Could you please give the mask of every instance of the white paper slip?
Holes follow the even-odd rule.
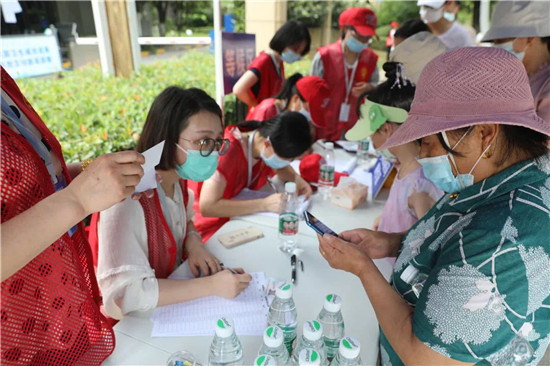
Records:
[[[156,145],[142,153],[144,156],[146,161],[142,166],[144,170],[144,174],[137,186],[135,192],[137,193],[147,191],[147,190],[157,188],[157,185],[155,173],[155,167],[159,164],[165,142],[164,140]]]
[[[342,171],[343,172],[349,175],[351,175],[354,171],[357,165],[357,161],[358,161],[356,157],[352,157],[347,163]]]
[[[349,152],[356,152],[358,149],[358,142],[356,141],[339,140],[335,142],[342,147],[345,150]]]
[[[230,300],[215,296],[211,296],[182,303],[159,307],[155,309],[151,318],[153,325],[151,337],[200,336],[213,336],[215,321],[222,316],[231,318],[234,322],[236,335],[262,335],[267,325],[267,315],[269,308],[266,295],[266,278],[263,272],[251,273],[252,279],[249,286],[235,298]]]

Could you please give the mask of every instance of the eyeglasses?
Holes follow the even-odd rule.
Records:
[[[210,155],[214,150],[218,151],[219,155],[224,155],[228,150],[231,142],[227,139],[218,139],[206,138],[194,141],[183,138],[180,139],[194,144],[199,146],[201,156],[206,157]]]

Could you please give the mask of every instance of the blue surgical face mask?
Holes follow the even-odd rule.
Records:
[[[289,48],[288,48],[281,53],[281,57],[282,61],[283,61],[290,64],[291,63],[295,62],[301,59],[301,55],[298,54]]]
[[[494,47],[503,49],[515,55],[519,60],[523,60],[525,54],[524,50],[523,52],[514,52],[513,47],[513,41],[508,41],[510,42],[507,42],[499,44],[493,44]]]
[[[276,155],[274,151],[270,157],[266,157],[264,154],[264,151],[261,152],[261,157],[265,164],[271,168],[276,170],[279,169],[285,168],[286,166],[290,165],[290,161],[283,160]]]
[[[456,19],[456,17],[455,13],[444,12],[443,15],[443,16],[447,21],[452,22]]]
[[[456,176],[452,173],[451,162],[458,173],[458,170],[453,155],[450,153],[440,156],[418,159],[418,162],[422,165],[424,174],[435,186],[445,192],[458,192],[465,188],[474,184],[474,177],[472,173],[479,162],[491,145],[489,144],[475,163],[468,174],[459,174]],[[452,148],[453,151],[464,137],[470,132],[470,128]],[[445,142],[448,144],[446,133],[442,132]]]
[[[346,44],[349,50],[355,53],[359,53],[361,52],[369,46],[369,42],[362,43],[355,38],[356,37],[350,36],[346,42]]]
[[[205,157],[201,155],[199,150],[186,150],[177,144],[176,145],[179,149],[185,152],[187,156],[185,163],[176,167],[176,171],[179,176],[184,179],[189,179],[197,182],[201,182],[211,177],[217,169],[218,163],[218,152],[214,151],[209,155]]]
[[[300,110],[298,112],[304,116],[305,116],[308,121],[309,122],[313,121],[312,120],[310,112],[305,109],[302,105]]]

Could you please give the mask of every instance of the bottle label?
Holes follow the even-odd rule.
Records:
[[[285,212],[280,214],[279,219],[279,233],[283,235],[287,235],[289,236],[298,234],[299,219],[298,214],[291,212]]]
[[[319,183],[325,185],[334,185],[334,166],[324,164],[320,168]]]
[[[366,140],[363,140],[359,141],[358,145],[358,149],[359,151],[363,151],[365,152],[369,150],[370,145],[370,141],[365,139]]]

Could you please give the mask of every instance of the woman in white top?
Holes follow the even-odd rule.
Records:
[[[241,270],[236,275],[222,268],[218,259],[205,249],[193,223],[193,196],[187,189],[187,179],[203,181],[213,174],[217,166],[217,157],[227,151],[229,141],[222,139],[221,111],[215,101],[202,90],[168,87],[153,102],[136,149],[141,152],[165,140],[163,153],[156,171],[162,179],[151,198],[143,197],[138,201],[126,200],[101,213],[97,230],[99,239],[97,275],[104,302],[105,310],[109,316],[118,319],[133,311],[145,311],[156,307],[185,301],[211,295],[233,298],[248,286],[252,277]],[[195,279],[186,280],[166,278],[186,259]]]

